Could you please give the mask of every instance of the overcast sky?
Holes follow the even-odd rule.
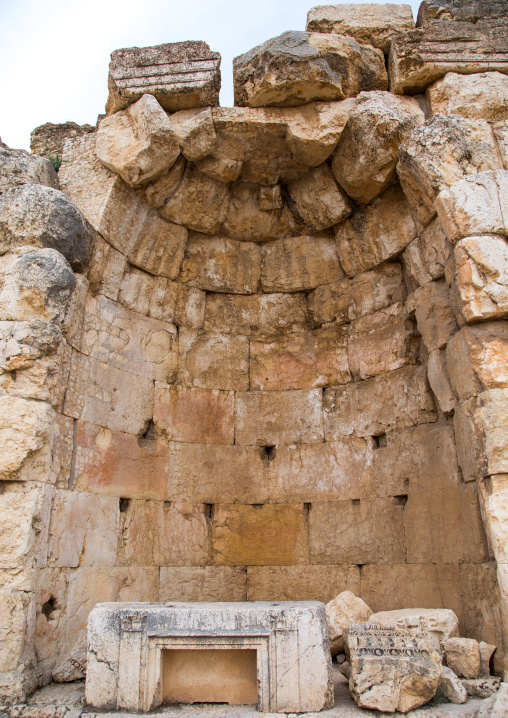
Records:
[[[30,133],[33,128],[48,121],[56,123],[72,120],[81,124],[95,124],[98,113],[103,113],[107,95],[107,77],[110,52],[119,48],[150,45],[187,40],[203,40],[222,55],[222,80],[221,105],[233,105],[232,58],[287,30],[305,30],[306,13],[314,3],[308,0],[0,0],[0,137],[9,147],[29,149]],[[410,2],[415,18],[419,2]]]

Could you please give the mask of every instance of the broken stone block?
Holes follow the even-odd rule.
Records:
[[[369,206],[358,205],[351,217],[334,228],[337,244],[337,249],[341,265],[348,276],[352,277],[369,270],[399,254],[416,236],[416,228],[411,214],[409,205],[400,187],[390,187]]]
[[[40,185],[24,185],[18,188],[7,190],[0,196],[0,250],[2,254],[16,247],[27,245],[58,250],[67,260],[75,271],[82,271],[88,265],[91,237],[90,228],[84,217],[74,204],[60,191]]]
[[[344,651],[344,630],[354,623],[366,623],[372,614],[371,610],[363,600],[350,591],[344,591],[336,596],[333,600],[329,601],[325,606],[328,628],[330,636],[330,646],[332,657]]]
[[[456,114],[470,119],[485,120],[492,122],[500,122],[508,119],[508,76],[499,72],[489,72],[466,75],[450,72],[443,78],[427,88],[426,95],[433,114],[439,113],[447,115]]]
[[[127,258],[107,242],[96,231],[92,253],[92,259],[86,275],[89,283],[89,288],[92,293],[99,293],[115,301],[118,297],[119,288],[127,266]]]
[[[439,688],[447,700],[455,704],[462,704],[466,702],[468,693],[454,672],[449,668],[443,665],[441,679],[439,684]]]
[[[380,194],[394,181],[398,147],[405,136],[425,121],[424,113],[414,99],[398,97],[386,92],[362,92],[358,97],[339,140],[333,159],[332,168],[336,179],[349,196],[359,203],[368,204]]]
[[[340,222],[351,214],[351,207],[346,195],[336,183],[328,166],[324,164],[310,172],[302,178],[293,182],[288,185],[289,201],[289,208],[295,217],[296,221],[307,226],[313,231],[317,232],[328,228]]]
[[[179,281],[192,287],[196,287],[202,290],[235,294],[252,294],[257,292],[261,273],[261,249],[256,243],[239,241],[231,239],[219,237],[210,238],[196,233],[190,235],[182,264]]]
[[[497,677],[492,676],[474,679],[462,679],[460,682],[468,697],[486,699],[493,695],[499,690],[501,679]]]
[[[409,296],[406,305],[409,312],[415,314],[419,332],[422,336],[426,348],[430,352],[436,349],[443,348],[458,329],[454,313],[451,305],[449,289],[445,281],[441,280],[437,282],[431,282],[418,289]]]
[[[369,628],[353,624],[346,631],[346,654],[350,667],[350,689],[353,699],[361,707],[389,712],[399,711],[405,713],[426,703],[435,696],[442,674],[440,655],[430,648],[427,641],[427,634],[424,627],[419,635],[411,632],[373,627]]]
[[[58,176],[51,164],[46,158],[31,155],[27,152],[23,150],[16,150],[8,148],[6,144],[0,143],[0,194],[9,189],[14,189],[26,184],[30,184],[43,185],[58,190],[59,186]]]
[[[263,189],[253,183],[239,181],[230,188],[230,198],[227,213],[221,231],[223,235],[234,239],[248,241],[265,241],[278,239],[290,235],[290,218],[287,208],[283,207],[280,201],[280,207],[269,209],[261,209],[260,194]]]
[[[496,138],[498,146],[499,151],[502,159],[505,170],[508,170],[508,124],[502,124],[504,125],[494,127],[494,134]]]
[[[216,234],[225,218],[227,212],[229,197],[227,184],[214,179],[202,173],[192,164],[188,164],[181,180],[177,188],[159,212],[163,218],[192,230],[210,235]]]
[[[235,417],[236,424],[235,435],[235,443],[239,445],[274,446],[281,444],[304,443],[314,443],[323,441],[322,406],[322,392],[319,388],[309,390],[254,392],[242,392],[236,394]]]
[[[482,641],[479,642],[480,654],[480,677],[487,677],[491,675],[490,664],[494,653],[498,648],[494,645]]]
[[[357,5],[353,4],[323,5],[314,7],[308,12],[306,30],[310,32],[329,33],[353,37],[359,44],[369,44],[381,49],[384,53],[388,52],[392,39],[402,32],[415,29],[411,6],[403,4],[387,4],[379,5],[371,3]]]
[[[353,39],[318,33],[287,32],[276,38],[271,39],[234,59],[233,66],[235,93],[235,105],[255,107],[272,106],[295,106],[318,100],[340,100],[355,96],[362,90],[387,90],[387,76],[381,51],[367,45],[360,45]]]
[[[308,332],[302,332],[282,337],[262,337],[250,340],[250,356],[249,369],[251,390],[274,390],[309,389],[321,386],[337,385],[351,382],[348,358],[348,332],[344,327],[331,326]]]
[[[211,153],[217,138],[213,123],[212,113],[210,108],[202,109],[201,108],[182,110],[171,115],[169,119],[177,140],[180,146],[182,153],[188,161],[196,161],[201,160]]]
[[[111,55],[108,82],[109,95],[105,111],[110,115],[137,101],[144,94],[152,94],[164,109],[171,112],[196,107],[215,106],[219,104],[220,76],[220,54],[211,51],[206,42],[188,42],[171,43],[145,48],[127,48],[114,51]]]
[[[428,633],[428,640],[431,648],[441,654],[443,653],[443,644],[448,638],[458,636],[459,621],[453,610],[447,609],[408,608],[374,613],[367,619],[367,625],[372,627],[377,626],[388,629],[409,631],[414,634],[418,634],[424,624]]]
[[[226,158],[217,158],[211,155],[197,162],[196,165],[201,172],[210,177],[225,183],[233,182],[237,180],[240,174],[243,162]]]
[[[71,121],[56,124],[48,122],[35,128],[30,135],[30,152],[34,155],[38,155],[50,159],[62,159],[65,142],[69,139],[78,138],[86,134],[96,132],[96,127],[88,124],[80,125]],[[38,184],[45,184],[41,182],[34,182]]]
[[[478,643],[475,639],[453,637],[448,639],[444,643],[444,651],[447,665],[454,671],[457,676],[465,678],[477,678],[480,670],[480,652]]]
[[[178,379],[183,385],[192,386],[203,389],[217,389],[237,391],[247,390],[249,382],[248,370],[249,348],[249,341],[247,337],[228,334],[223,335],[204,331],[181,328],[179,334],[179,362]]]
[[[2,523],[2,532],[0,536],[1,557],[0,562],[1,569],[25,569],[40,568],[46,565],[47,559],[47,543],[51,506],[54,493],[54,487],[46,483],[41,483],[37,481],[5,481],[0,499],[0,516]]]
[[[404,265],[414,288],[420,287],[432,281],[443,278],[445,274],[445,265],[453,250],[446,237],[438,218],[435,218],[421,233],[415,240],[408,245],[403,254]]]
[[[168,171],[146,187],[145,192],[145,198],[148,205],[157,209],[161,208],[177,189],[186,167],[186,159],[181,154]]]
[[[293,292],[314,289],[319,285],[331,283],[343,277],[337,254],[335,239],[331,236],[323,234],[321,235],[292,237],[263,245],[261,249],[261,285],[265,293],[276,292]]]
[[[308,325],[306,296],[302,293],[284,294],[280,293],[256,295],[229,295],[208,293],[206,300],[206,310],[204,326],[206,331],[247,335],[272,334],[289,334],[305,330]]]
[[[436,398],[440,410],[446,415],[452,414],[455,407],[456,401],[452,391],[448,374],[446,362],[446,356],[444,350],[437,349],[429,353],[427,373],[430,386]]]
[[[486,4],[481,0],[468,0],[467,5],[458,0],[423,0],[419,8],[417,22],[418,27],[423,27],[432,26],[436,23],[446,22],[452,20],[457,23],[461,22],[476,23],[483,20],[491,21],[507,17],[506,4],[501,0],[493,0]]]
[[[96,150],[99,160],[109,169],[119,174],[129,187],[139,188],[156,179],[173,165],[180,153],[179,145],[171,123],[163,109],[152,95],[146,94],[127,108],[101,120],[97,131]]]

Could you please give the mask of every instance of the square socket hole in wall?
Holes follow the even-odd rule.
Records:
[[[267,445],[258,447],[259,449],[259,454],[262,461],[267,465],[271,463],[276,457],[276,445]]]
[[[379,434],[381,435],[372,436],[373,448],[376,449],[383,448],[387,446],[386,434]]]

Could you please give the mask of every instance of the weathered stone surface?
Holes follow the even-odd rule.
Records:
[[[348,358],[348,331],[342,327],[331,326],[308,332],[303,332],[282,337],[261,337],[250,342],[250,356],[249,369],[251,390],[273,390],[306,389],[347,383],[351,381]]]
[[[63,410],[66,415],[100,425],[115,430],[137,435],[143,432],[153,412],[153,382],[148,378],[124,371],[77,352],[73,352],[68,387]]]
[[[212,529],[212,549],[214,562],[219,565],[280,565],[304,563],[307,556],[306,510],[303,505],[280,504],[246,505],[233,504],[218,506],[214,514]]]
[[[332,236],[323,234],[315,236],[302,236],[279,240],[262,246],[261,253],[261,283],[264,292],[292,292],[313,289],[320,285],[334,282],[343,277],[337,254],[335,242]]]
[[[337,249],[341,265],[348,276],[353,277],[374,267],[399,254],[416,236],[416,230],[409,205],[400,187],[390,187],[369,206],[358,206],[351,217],[334,228],[337,244]]]
[[[245,569],[229,566],[178,566],[174,567],[160,567],[160,601],[242,601],[247,599],[247,575]]]
[[[436,200],[436,208],[444,230],[449,240],[454,243],[466,237],[477,234],[495,234],[508,235],[508,172],[503,170],[480,172],[470,177],[465,178],[457,182],[450,187],[441,191]]]
[[[170,116],[170,122],[182,152],[186,159],[193,161],[201,160],[207,156],[212,150],[217,138],[215,132],[211,110],[207,109],[193,109],[181,110],[175,113]]]
[[[78,138],[82,136],[96,131],[96,127],[88,124],[80,125],[71,121],[66,121],[68,122],[56,124],[48,122],[35,128],[30,135],[30,150],[32,154],[55,160],[62,160],[65,142],[69,139]]]
[[[451,414],[455,407],[456,401],[451,388],[449,375],[447,370],[446,357],[444,350],[435,349],[429,353],[427,371],[428,380],[435,397],[440,410],[446,415]]]
[[[240,174],[243,162],[226,158],[217,158],[211,155],[197,162],[196,165],[201,172],[210,177],[225,183],[236,181]]]
[[[402,301],[406,298],[406,291],[403,279],[401,266],[396,263],[387,263],[374,270],[358,275],[352,279],[347,278],[318,287],[309,294],[309,311],[312,324],[317,327],[332,321],[341,324],[378,311],[392,304]]]
[[[426,96],[433,113],[456,114],[472,119],[480,119],[495,122],[503,121],[508,119],[508,76],[499,72],[487,72],[478,74],[464,75],[450,72],[443,78],[427,88]]]
[[[496,71],[507,72],[506,24],[484,22],[480,21],[475,23],[463,22],[452,22],[434,23],[425,29],[419,29],[405,33],[393,38],[389,54],[388,69],[390,81],[390,91],[399,94],[413,94],[423,91],[429,84],[451,72],[466,74]]]
[[[288,334],[305,330],[308,325],[306,296],[302,293],[286,294],[278,293],[246,296],[236,295],[215,294],[209,293],[206,299],[206,309],[204,325],[205,330],[226,333],[248,335],[271,334]]]
[[[219,105],[220,75],[220,54],[211,51],[207,43],[187,41],[144,48],[132,48],[117,50],[111,54],[108,83],[109,95],[106,110],[108,114],[112,114],[135,102],[145,93],[152,94],[165,110],[172,112],[188,108]]]
[[[443,666],[441,679],[439,684],[439,688],[442,692],[445,698],[452,703],[457,704],[462,704],[466,702],[467,698],[467,694],[466,690],[457,676],[451,669],[446,666]]]
[[[15,247],[25,245],[56,249],[67,259],[74,270],[81,271],[88,265],[91,236],[91,232],[82,214],[62,192],[42,185],[25,185],[18,188],[5,191],[0,197],[0,252],[3,253]]]
[[[508,245],[504,237],[483,235],[475,237],[469,237],[460,241],[455,245],[454,254],[456,273],[452,286],[452,298],[456,308],[466,322],[471,322],[480,320],[504,318],[508,315]]]
[[[179,281],[202,290],[235,294],[252,294],[257,291],[261,274],[261,254],[259,246],[254,243],[239,241],[221,237],[210,238],[199,234],[191,234],[188,241],[179,279]]]
[[[343,387],[326,389],[324,393],[324,411],[325,433],[327,441],[351,435],[360,436],[376,436],[386,433],[387,429],[405,428],[413,425],[435,421],[436,417],[432,395],[427,383],[425,367],[404,367],[387,375],[373,378],[366,381]]]
[[[376,626],[396,630],[406,630],[418,635],[422,625],[426,626],[430,647],[441,654],[443,653],[443,644],[448,638],[458,636],[459,621],[455,613],[450,609],[407,608],[398,610],[385,611],[372,614],[367,620],[367,625],[372,627]]]
[[[233,66],[236,105],[256,107],[267,106],[295,106],[318,100],[340,100],[357,95],[362,90],[387,90],[387,79],[382,52],[367,45],[360,45],[353,39],[318,33],[288,32],[272,39],[234,59]]]
[[[446,237],[438,218],[435,218],[421,233],[415,240],[408,245],[403,254],[404,265],[414,288],[420,287],[432,281],[443,278],[445,274],[445,265],[452,252],[452,248]]]
[[[488,677],[473,679],[462,679],[460,682],[466,692],[467,696],[484,699],[488,698],[494,694],[499,690],[501,679],[497,677],[492,677]]]
[[[167,386],[156,382],[155,392],[154,423],[156,428],[164,433],[170,441],[207,444],[234,444],[234,394],[230,392],[173,386]]]
[[[179,334],[179,360],[178,379],[181,384],[204,389],[217,389],[237,391],[247,390],[249,383],[248,369],[249,349],[249,342],[247,337],[213,333],[196,330],[181,328]]]
[[[288,184],[289,200],[289,207],[297,222],[307,226],[314,231],[320,231],[328,228],[342,221],[351,213],[351,207],[347,197],[336,183],[330,170],[327,165],[323,164],[300,179]]]
[[[490,666],[493,655],[498,648],[494,645],[481,641],[479,642],[480,654],[480,676],[485,677],[490,676],[491,674]]]
[[[401,4],[359,4],[341,4],[339,5],[323,5],[314,7],[308,12],[306,30],[310,32],[331,33],[353,37],[359,43],[372,45],[387,53],[393,38],[402,32],[415,29],[411,6]]]
[[[96,232],[94,238],[92,253],[92,259],[86,275],[89,284],[89,288],[92,293],[99,293],[113,300],[117,300],[121,282],[128,265],[127,258],[106,241]]]
[[[508,124],[502,124],[504,125],[494,127],[494,134],[496,138],[498,146],[499,151],[502,159],[505,170],[508,170]]]
[[[474,639],[454,637],[444,641],[444,651],[448,667],[452,669],[456,675],[466,678],[477,678],[480,670],[480,652],[478,642]]]
[[[453,310],[451,306],[449,289],[445,281],[430,282],[409,295],[406,305],[409,312],[414,313],[417,321],[418,329],[429,352],[439,348],[443,348],[458,329]]]
[[[156,179],[172,166],[180,153],[180,149],[173,126],[164,110],[152,95],[146,94],[126,109],[104,118],[100,123],[97,131],[96,150],[99,159],[107,168],[119,174],[129,186],[138,188]]]
[[[416,101],[411,98],[404,98],[381,92],[362,92],[358,97],[340,138],[333,158],[332,167],[336,179],[349,196],[358,202],[368,204],[389,186],[394,180],[399,146],[404,137],[416,127],[423,124],[425,120],[423,112]]]
[[[301,600],[321,600],[325,603],[342,590],[352,590],[359,593],[359,574],[357,566],[332,566],[304,565],[300,564],[291,566],[253,566],[247,568],[248,584],[248,600],[273,600],[277,601],[288,600]]]
[[[249,182],[240,181],[231,187],[228,209],[221,231],[225,236],[240,240],[268,241],[285,237],[290,235],[290,217],[287,208],[283,207],[282,201],[277,202],[279,206],[268,209],[261,208],[262,192],[267,190]]]
[[[26,184],[37,184],[47,186],[57,190],[59,189],[59,184],[58,177],[50,162],[46,159],[34,156],[23,150],[17,150],[11,149],[4,144],[0,142],[0,194],[9,189],[13,189]]]
[[[158,209],[162,207],[169,198],[174,193],[178,186],[185,170],[186,166],[186,159],[181,154],[168,171],[146,187],[145,192],[145,197],[147,204]]]
[[[419,8],[417,22],[418,27],[424,27],[448,21],[475,23],[482,20],[487,20],[491,21],[497,19],[505,18],[507,14],[505,3],[501,0],[492,0],[486,4],[481,0],[470,0],[465,4],[459,0],[423,0]]]
[[[508,682],[502,682],[497,693],[487,702],[482,707],[479,712],[479,718],[504,718],[503,714],[506,713],[506,706],[508,703]]]
[[[333,656],[344,651],[344,632],[351,624],[367,622],[372,614],[371,610],[363,600],[350,591],[344,591],[336,596],[333,600],[329,601],[325,606],[327,619],[327,623],[330,636],[330,649]]]
[[[405,713],[428,702],[436,693],[441,677],[441,662],[439,654],[429,648],[425,630],[418,635],[409,632],[363,626],[353,624],[346,632],[346,653],[350,667],[350,688],[352,696],[358,706],[388,712],[399,711]]]
[[[160,211],[162,217],[177,224],[184,225],[189,229],[211,235],[217,233],[226,216],[228,205],[228,185],[210,177],[199,171],[193,164],[188,164],[177,188]]]
[[[237,393],[236,397],[235,414],[236,425],[235,436],[235,444],[242,445],[273,446],[280,444],[309,443],[323,441],[322,404],[322,391],[318,389],[287,392],[282,391]]]

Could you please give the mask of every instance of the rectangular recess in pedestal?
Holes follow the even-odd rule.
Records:
[[[257,670],[257,651],[250,649],[240,650],[206,649],[190,650],[186,649],[162,650],[163,670],[163,703],[226,703],[234,705],[256,704],[258,699]]]

